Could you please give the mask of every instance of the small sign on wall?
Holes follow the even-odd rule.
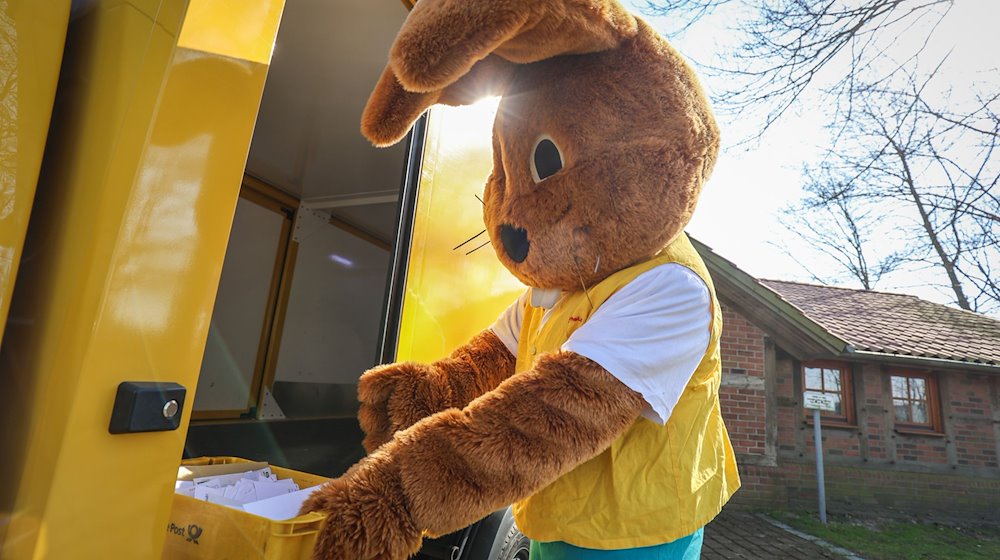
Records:
[[[809,409],[832,412],[836,412],[836,404],[833,398],[821,392],[813,391],[806,391],[803,395],[804,408]]]

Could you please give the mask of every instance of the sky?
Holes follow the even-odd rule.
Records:
[[[757,143],[740,145],[736,144],[760,129],[762,118],[752,115],[737,118],[717,110],[723,134],[723,152],[703,193],[688,232],[755,277],[813,282],[807,267],[822,276],[834,270],[827,259],[810,251],[779,223],[780,210],[801,198],[802,165],[820,160],[829,137],[824,126],[827,122],[823,100],[816,91],[802,98],[796,112],[786,113]],[[995,28],[1000,12],[1000,3],[995,0],[958,0],[936,30],[926,52],[926,60],[936,60],[949,50],[954,49],[942,71],[944,83],[961,92],[969,80],[997,67],[1000,57],[1000,37]],[[683,34],[672,38],[671,43],[699,68],[698,62],[711,64],[720,60],[720,54],[738,41],[738,35],[733,29],[740,15],[736,9],[711,15]],[[929,286],[928,272],[914,272],[891,278],[891,282],[876,286],[877,290],[911,294],[941,303],[950,304],[949,293]],[[698,71],[710,97],[724,85],[707,71]],[[677,28],[675,21],[642,16],[661,32]],[[894,39],[893,47],[903,51],[913,46],[906,35]],[[627,0],[636,7],[645,3],[641,0]],[[844,287],[860,287],[857,283],[841,282]]]

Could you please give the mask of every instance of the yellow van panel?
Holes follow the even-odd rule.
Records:
[[[269,64],[282,11],[283,4],[276,2],[247,2],[243,0],[192,0],[188,8],[188,14],[181,31],[178,45],[185,48],[262,63]]]
[[[46,158],[27,242],[32,255],[22,266],[8,330],[0,372],[11,406],[0,409],[0,425],[17,424],[13,443],[5,448],[1,478],[17,492],[0,510],[12,505],[12,517],[0,546],[3,559],[158,558],[165,538],[177,466],[181,457],[209,322],[268,62],[179,47],[176,32],[201,15],[183,0],[136,1],[98,0],[70,24],[62,82]],[[117,387],[122,381],[171,381],[188,388],[181,426],[175,431],[112,435],[107,430]],[[232,18],[219,26],[246,24],[250,14],[280,15],[284,0],[246,0],[228,3]]]
[[[41,163],[55,95],[70,9],[70,0],[43,2],[36,0],[9,0],[0,5],[0,338],[3,333]]]
[[[484,230],[481,199],[483,187],[492,167],[492,125],[499,99],[488,99],[467,107],[436,107],[431,110],[426,137],[401,320],[397,360],[431,361],[444,357],[477,333],[490,326],[497,316],[525,290],[524,286],[500,264],[485,232],[455,250],[455,247]]]

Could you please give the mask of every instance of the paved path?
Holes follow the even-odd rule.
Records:
[[[831,549],[805,539],[775,525],[755,514],[737,510],[725,510],[706,527],[702,555],[702,560],[758,559],[771,560],[846,560],[859,558],[845,551],[838,553]]]

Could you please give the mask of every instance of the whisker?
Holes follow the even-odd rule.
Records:
[[[490,244],[490,240],[488,240],[476,248],[475,248],[466,253],[466,256],[471,254],[476,251]]]
[[[471,237],[465,241],[454,247],[453,250],[456,250],[472,241],[480,236],[487,231],[485,229],[483,230],[472,237]]]
[[[483,200],[478,194],[474,194],[475,198],[484,206],[485,206],[485,202]]]
[[[573,257],[574,261],[575,269],[580,280],[583,291],[592,309],[594,307],[593,302],[589,295],[588,289],[584,281],[582,274],[580,270],[580,265],[579,258],[575,254]]]

